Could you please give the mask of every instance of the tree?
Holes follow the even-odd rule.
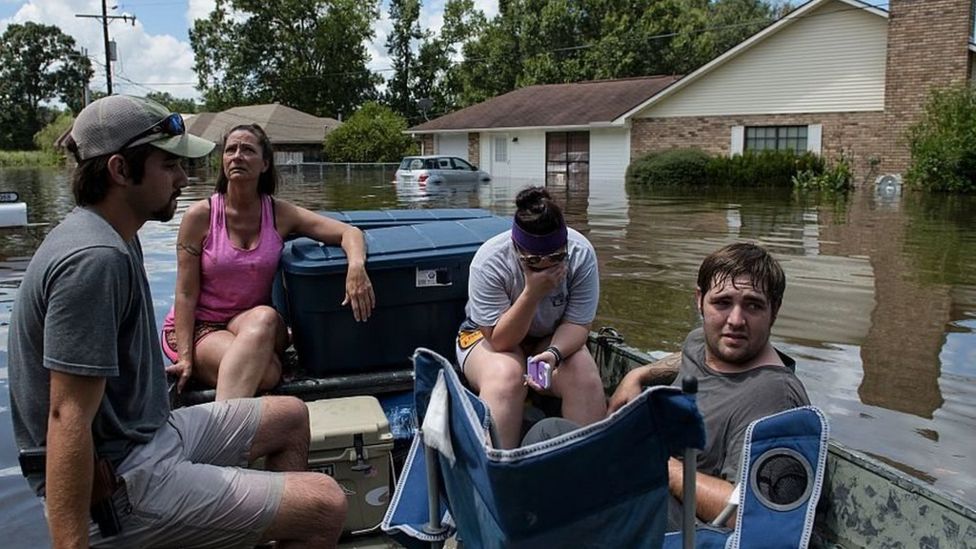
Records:
[[[483,31],[486,25],[485,15],[479,10],[475,9],[473,0],[448,0],[444,9],[444,22],[438,37],[428,32],[419,48],[413,82],[414,98],[419,99],[428,99],[429,107],[423,114],[423,118],[417,117],[410,119],[410,123],[420,123],[429,118],[453,111],[460,105],[462,85],[456,63],[452,62],[466,43]]]
[[[338,128],[327,135],[325,142],[325,151],[328,160],[334,162],[398,162],[403,156],[412,153],[416,147],[411,138],[403,132],[407,129],[406,120],[388,107],[375,102],[368,102]]]
[[[506,0],[499,3],[499,15],[463,47],[464,59],[457,68],[460,102],[466,106],[526,85],[669,74],[687,74],[770,23],[779,12],[762,0]]]
[[[243,104],[279,102],[316,115],[337,117],[351,112],[365,101],[376,97],[375,87],[382,79],[365,67],[369,57],[365,44],[373,35],[372,25],[378,16],[375,0],[217,0],[209,18],[196,21],[190,35],[199,83],[208,110],[220,110]]]
[[[906,182],[911,186],[937,192],[968,193],[976,192],[976,89],[967,85],[933,91],[921,118],[908,130],[907,135],[911,153],[911,162],[906,174]]]
[[[146,95],[146,98],[156,102],[168,108],[170,111],[183,114],[192,114],[198,112],[198,107],[194,99],[178,98],[166,92],[151,92]]]
[[[60,101],[76,112],[81,109],[83,91],[87,86],[93,73],[89,60],[75,52],[75,40],[61,31],[58,27],[29,22],[22,24],[10,24],[0,38],[0,149],[28,149],[33,147],[33,136],[57,114],[42,104],[51,101]]]
[[[420,0],[390,0],[390,18],[393,23],[393,28],[387,40],[386,45],[394,70],[392,77],[388,80],[385,101],[392,109],[407,118],[414,118],[418,112],[416,98],[412,92],[416,57],[414,51],[414,44],[425,36],[418,24],[421,5]]]

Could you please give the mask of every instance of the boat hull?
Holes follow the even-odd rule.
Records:
[[[901,472],[880,461],[832,440],[829,447],[825,479],[811,546],[826,548],[861,548],[892,547],[934,549],[976,549],[976,509],[933,489],[922,481]],[[403,368],[384,372],[323,378],[302,377],[278,387],[274,393],[294,395],[307,400],[364,394],[378,395],[412,389],[412,372]],[[600,368],[608,394],[631,368],[668,357],[665,353],[650,354],[626,345],[614,331],[591,335],[590,348]],[[213,399],[213,390],[184,393],[182,404],[193,404]]]

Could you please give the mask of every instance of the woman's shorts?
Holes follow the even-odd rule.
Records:
[[[465,319],[460,326],[456,340],[456,354],[457,364],[463,373],[465,360],[470,352],[483,340],[484,336],[479,327],[469,319]]]
[[[211,333],[227,329],[227,323],[221,323],[201,321],[196,321],[193,335],[194,347],[198,342]],[[177,345],[176,338],[175,329],[163,329],[162,348],[164,353],[175,365],[179,360],[179,356],[176,350]]]

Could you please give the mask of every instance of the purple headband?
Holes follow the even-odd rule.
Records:
[[[512,240],[521,248],[529,253],[537,255],[543,255],[552,253],[562,248],[567,242],[567,229],[566,225],[562,225],[555,230],[545,235],[534,235],[527,232],[519,226],[513,218],[512,231]]]

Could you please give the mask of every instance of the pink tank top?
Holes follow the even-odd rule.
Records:
[[[270,195],[261,195],[261,227],[257,245],[248,251],[233,246],[226,229],[224,194],[214,193],[210,200],[211,211],[209,233],[204,239],[201,257],[201,271],[200,292],[194,318],[199,321],[224,323],[240,313],[257,306],[270,304],[272,284],[279,262],[284,241],[276,230],[273,201]],[[164,322],[164,331],[174,329],[174,309],[171,308]]]

